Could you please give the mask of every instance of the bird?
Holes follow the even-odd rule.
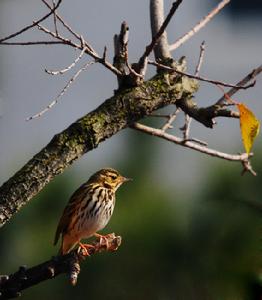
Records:
[[[55,234],[54,245],[56,245],[61,235],[62,238],[61,247],[58,254],[64,255],[70,252],[77,245],[78,245],[85,250],[88,256],[87,248],[93,246],[88,244],[82,244],[80,240],[95,236],[102,238],[107,238],[99,234],[96,232],[103,229],[108,223],[112,216],[115,204],[115,194],[117,190],[123,183],[132,180],[123,176],[117,171],[111,168],[105,168],[98,171],[91,176],[88,181],[83,184],[74,192],[64,210],[61,217]]]

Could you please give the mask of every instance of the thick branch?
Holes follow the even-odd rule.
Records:
[[[145,52],[143,54],[138,63],[139,67],[139,74],[144,73],[144,69],[146,68],[147,62],[148,57],[153,50],[154,48],[157,44],[162,35],[165,31],[172,18],[179,6],[182,2],[184,0],[175,0],[177,1],[173,2],[172,6],[169,12],[159,29],[156,27],[154,27],[154,30],[159,30],[152,36],[152,40],[150,44],[146,46]],[[166,58],[170,58],[170,54],[168,57],[163,57],[163,55],[168,55],[168,50],[164,53],[165,52],[158,53],[159,57],[155,57],[158,58],[164,59]],[[159,22],[162,21],[160,15],[156,16],[160,18]],[[166,47],[166,44],[162,46]],[[160,24],[156,24],[156,26],[158,25]],[[165,50],[163,49],[162,49],[160,50]],[[153,35],[153,30],[152,33]]]
[[[22,291],[43,281],[51,279],[59,275],[64,273],[68,275],[70,280],[71,284],[75,285],[77,281],[78,274],[80,273],[80,264],[85,258],[83,249],[82,251],[75,250],[68,254],[63,256],[59,256],[55,257],[50,260],[33,267],[27,269],[26,267],[20,267],[18,271],[8,276],[6,275],[0,275],[0,300],[8,299],[13,298],[20,296]],[[93,242],[92,244],[95,248],[88,248],[88,254],[89,256],[102,251],[116,251],[121,243],[121,237],[112,233],[112,234],[107,235],[107,244],[102,244],[98,241]]]
[[[101,142],[115,134],[122,129],[158,109],[167,105],[176,103],[178,99],[190,99],[197,89],[197,85],[195,81],[190,79],[184,80],[177,78],[175,83],[166,80],[165,74],[159,74],[159,75],[135,88],[122,91],[107,100],[96,109],[75,122],[62,132],[54,136],[50,143],[30,160],[26,165],[4,184],[0,189],[0,223],[2,227],[12,216],[16,212],[44,187],[48,183],[56,176],[61,173],[77,159],[87,152],[97,147]]]
[[[217,117],[239,118],[239,113],[237,112],[225,109],[217,105],[212,105],[208,107],[202,108],[204,107],[198,107],[196,102],[193,101],[193,99],[187,99],[185,100],[178,100],[176,103],[177,107],[181,108],[186,114],[193,118],[197,121],[201,123],[205,126],[209,128],[213,128],[213,126],[215,123],[213,119]]]
[[[160,28],[164,21],[164,5],[163,0],[151,0],[150,3],[150,15],[152,38],[158,33]],[[161,36],[160,36],[159,40],[154,49],[155,57],[157,61],[160,59],[170,58],[171,56],[168,43],[167,34],[165,30]]]

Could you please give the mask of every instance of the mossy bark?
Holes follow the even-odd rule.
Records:
[[[180,77],[170,80],[167,74],[158,74],[157,76],[135,88],[123,90],[107,100],[96,109],[78,120],[60,133],[54,136],[50,143],[31,159],[27,164],[5,183],[0,187],[0,226],[3,226],[12,216],[16,212],[44,187],[48,183],[57,175],[61,173],[77,159],[87,152],[97,147],[101,142],[127,127],[134,122],[160,108],[171,104],[175,104],[178,99],[190,99],[196,91],[198,87],[196,81],[184,77]]]

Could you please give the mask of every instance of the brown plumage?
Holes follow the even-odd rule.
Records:
[[[106,226],[112,215],[115,204],[115,192],[121,185],[123,183],[129,180],[121,175],[115,169],[107,168],[99,171],[90,177],[88,181],[78,188],[71,197],[63,212],[57,228],[54,241],[54,245],[56,245],[61,234],[62,238],[62,243],[60,251],[61,254],[65,254],[74,248],[74,246],[80,243],[81,239],[91,237]]]

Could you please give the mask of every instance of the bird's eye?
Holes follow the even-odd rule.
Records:
[[[113,174],[109,176],[114,180],[118,177],[117,176],[116,174]]]

